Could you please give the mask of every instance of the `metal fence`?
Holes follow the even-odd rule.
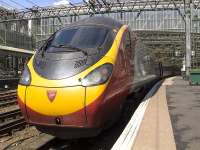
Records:
[[[25,49],[29,50],[33,50],[35,47],[35,40],[32,36],[28,36],[28,35],[24,33],[20,33],[15,31],[11,31],[0,29],[0,45],[3,45],[13,47]]]

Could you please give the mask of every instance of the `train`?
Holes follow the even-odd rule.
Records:
[[[33,56],[25,67],[18,85],[18,103],[24,117],[28,123],[34,125],[39,130],[57,137],[67,139],[80,138],[96,136],[103,130],[114,123],[121,112],[127,96],[131,93],[138,90],[144,85],[154,80],[171,74],[169,73],[164,73],[161,63],[156,63],[142,45],[136,34],[130,30],[128,26],[108,17],[98,16],[94,16],[73,23],[55,32]]]

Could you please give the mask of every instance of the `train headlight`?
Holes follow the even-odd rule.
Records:
[[[112,73],[113,67],[113,65],[109,63],[105,63],[107,64],[102,65],[99,67],[90,72],[87,76],[82,79],[82,85],[85,86],[93,86],[101,84],[104,84],[108,80]]]
[[[22,75],[20,79],[19,84],[25,85],[27,85],[25,86],[30,85],[31,81],[31,77],[30,72],[27,66],[25,65]]]

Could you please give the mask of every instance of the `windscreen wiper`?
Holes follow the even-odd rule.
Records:
[[[78,51],[79,52],[79,51],[82,52],[84,55],[88,55],[88,53],[86,51],[80,48],[71,45],[63,45],[63,44],[61,44],[57,46],[57,45],[51,45],[51,47],[57,47],[57,48],[68,48],[73,50],[70,50],[70,52]],[[69,52],[69,51],[68,52]]]
[[[51,42],[52,40],[53,39],[49,39],[49,40],[45,42],[45,47],[44,44],[41,48],[42,52],[41,53],[42,57],[44,57],[44,53]]]

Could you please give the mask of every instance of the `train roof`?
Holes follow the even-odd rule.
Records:
[[[98,25],[107,26],[113,29],[119,30],[122,26],[123,24],[109,17],[99,16],[94,16],[92,17],[91,17],[78,21],[74,23],[70,24],[70,26],[89,25]]]

